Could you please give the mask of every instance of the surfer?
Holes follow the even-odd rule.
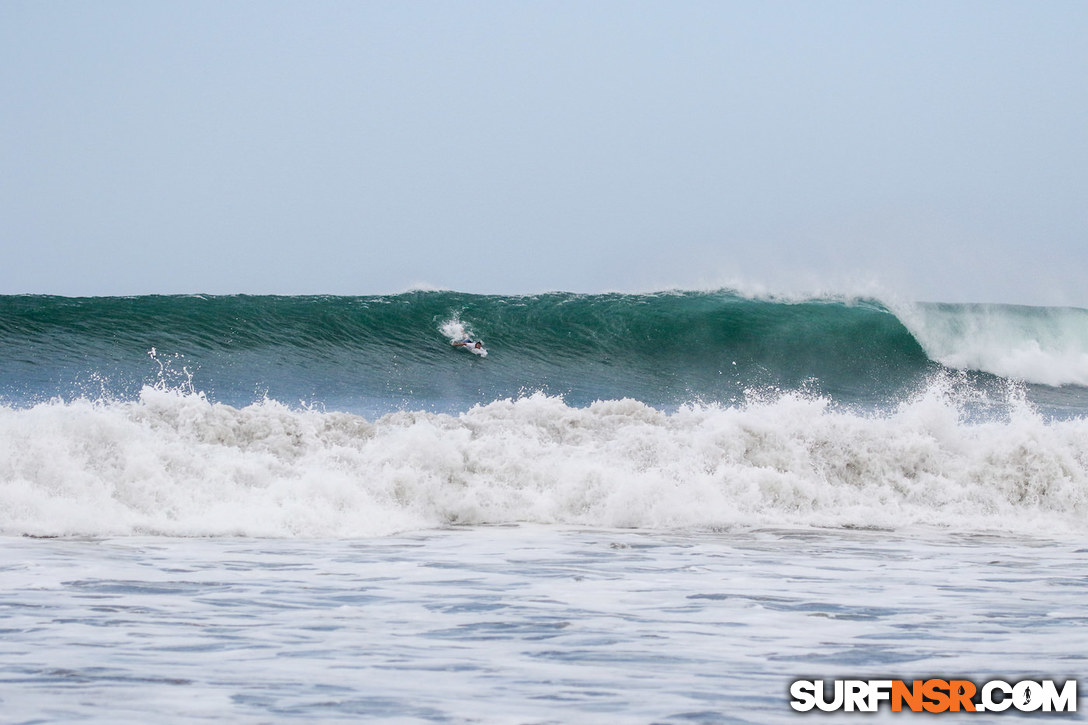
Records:
[[[468,338],[464,340],[460,341],[453,341],[451,344],[456,347],[474,346],[474,349],[481,350],[483,349],[482,342],[478,341],[474,341]]]

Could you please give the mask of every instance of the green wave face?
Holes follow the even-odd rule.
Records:
[[[877,403],[897,400],[937,367],[898,318],[874,300],[813,300],[798,302],[747,299],[728,292],[581,295],[561,293],[527,296],[485,296],[446,292],[418,292],[376,297],[224,297],[166,296],[79,299],[25,296],[0,298],[0,393],[8,403],[77,395],[128,398],[148,384],[188,385],[223,403],[244,404],[267,395],[290,405],[302,402],[355,410],[377,411],[398,408],[462,409],[473,404],[540,391],[564,397],[571,405],[628,397],[666,408],[692,402],[732,404],[772,389],[802,389],[848,403]],[[450,324],[483,341],[490,355],[484,359],[450,346]]]

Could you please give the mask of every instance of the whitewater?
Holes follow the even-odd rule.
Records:
[[[869,418],[832,409],[828,401],[791,394],[741,407],[689,406],[668,414],[635,400],[599,401],[581,409],[540,393],[478,406],[458,415],[410,411],[389,413],[373,421],[347,413],[294,410],[271,400],[238,409],[192,394],[146,388],[137,401],[113,404],[88,401],[46,403],[0,415],[1,529],[9,534],[102,536],[131,535],[291,537],[369,537],[427,528],[523,522],[646,529],[721,530],[755,526],[818,526],[892,529],[921,524],[971,531],[1031,532],[1041,527],[1084,534],[1088,515],[1088,423],[1081,419],[1049,423],[1022,403],[1006,420],[964,425],[949,392],[934,388],[887,417]]]
[[[890,303],[864,298],[756,298],[727,291],[650,294],[487,296],[435,291],[366,297],[0,297],[0,534],[8,553],[0,567],[0,706],[9,722],[357,722],[775,722],[795,720],[786,696],[791,679],[848,677],[1071,678],[1084,669],[1088,636],[1082,602],[1088,591],[1088,312],[1074,308]],[[450,345],[465,336],[485,342],[486,359]]]

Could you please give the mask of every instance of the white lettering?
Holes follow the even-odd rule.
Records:
[[[981,692],[981,696],[983,707],[978,708],[987,711],[1001,712],[1006,710],[1013,704],[1012,699],[1013,687],[1006,682],[999,680],[993,680],[984,685]],[[996,690],[1002,692],[1003,696],[1002,701],[994,701],[992,693]]]
[[[873,712],[877,711],[881,701],[890,701],[892,684],[892,680],[871,680],[869,683],[871,688],[869,693],[868,706],[868,711]]]
[[[845,711],[849,712],[858,711],[868,711],[867,703],[869,687],[867,682],[863,680],[847,680],[845,684],[844,702],[845,706]]]
[[[1066,680],[1060,693],[1059,693],[1053,680],[1046,680],[1042,681],[1044,703],[1043,710],[1050,712],[1052,707],[1059,712],[1077,712],[1077,680]]]
[[[1031,712],[1039,709],[1042,705],[1042,688],[1038,683],[1028,680],[1017,682],[1013,689],[1013,693],[1012,698],[1014,706],[1020,711],[1025,712]]]
[[[812,681],[806,680],[797,680],[791,684],[790,693],[792,698],[791,707],[796,710],[802,712],[808,712],[816,705],[815,690],[815,685]]]
[[[841,708],[844,701],[844,682],[841,680],[835,680],[833,690],[834,694],[833,699],[829,702],[825,700],[824,682],[821,680],[817,680],[818,687],[816,704],[819,709],[826,712],[831,712]]]
[[[791,707],[798,712],[807,712],[817,708],[822,711],[877,712],[882,702],[890,702],[897,710],[905,706],[916,711],[943,712],[947,709],[955,711],[1002,712],[1012,707],[1021,712],[1077,712],[1078,682],[1074,679],[1066,680],[1059,689],[1055,680],[1023,680],[1012,684],[1002,680],[992,680],[984,683],[978,691],[977,700],[968,697],[968,693],[974,693],[976,685],[972,681],[931,679],[924,682],[914,681],[914,689],[902,687],[908,683],[897,680],[850,680],[831,680],[830,699],[826,680],[796,680],[790,684]]]

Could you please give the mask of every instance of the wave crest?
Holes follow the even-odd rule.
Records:
[[[0,528],[4,534],[358,537],[458,524],[529,522],[588,526],[681,529],[768,526],[899,527],[932,524],[967,531],[1084,531],[1088,526],[1088,421],[1044,422],[1028,405],[1014,401],[1007,421],[968,424],[953,392],[937,385],[883,417],[861,416],[838,409],[825,398],[790,394],[741,407],[687,406],[669,414],[631,399],[600,401],[580,409],[543,394],[492,402],[456,416],[417,411],[392,413],[372,421],[346,413],[292,410],[272,400],[240,408],[209,402],[204,396],[145,388],[138,401],[123,403],[53,402],[21,410],[0,408]]]

